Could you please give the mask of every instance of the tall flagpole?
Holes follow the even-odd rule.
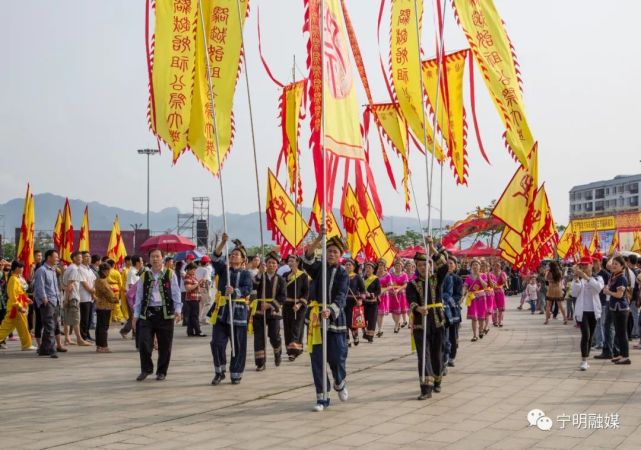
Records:
[[[244,33],[243,20],[241,14],[240,0],[236,0],[236,5],[241,41],[241,57],[243,58],[245,69],[245,77],[250,123],[255,174],[258,210],[260,241],[260,252],[262,264],[266,264],[264,256],[264,249],[265,245],[264,241],[263,224],[263,220],[262,216],[263,212],[260,191],[259,176],[257,160],[257,154],[251,97],[250,86],[244,43]],[[266,317],[266,309],[263,313],[263,321],[265,361],[267,360],[267,343],[268,341]],[[266,278],[265,273],[261,274],[262,280],[262,299],[264,300],[266,296]],[[263,366],[266,368],[266,364]]]
[[[324,190],[323,188],[322,226],[324,231],[322,242],[322,268],[321,272],[322,292],[322,312],[327,308],[327,236],[325,228],[327,221],[327,156],[325,145],[325,113],[324,109],[325,103],[324,74],[325,76],[324,35],[324,0],[320,0],[320,8],[319,12],[320,18],[321,72],[321,86],[322,90],[321,109],[321,131],[322,159],[323,173],[322,177]],[[327,319],[322,318],[322,377],[323,397],[324,403],[328,401],[327,384]]]
[[[216,154],[219,174],[218,175],[221,200],[221,205],[223,221],[223,233],[227,236],[227,223],[223,182],[220,154],[220,145],[216,118],[215,109],[215,98],[212,81],[210,64],[208,56],[209,54],[208,49],[207,36],[202,5],[202,0],[198,0],[198,11],[202,28],[203,41],[205,52],[205,60],[206,64],[209,94],[211,106],[212,121],[213,123],[216,147]],[[230,320],[231,346],[232,357],[235,356],[234,321],[234,303],[229,295]],[[225,244],[224,249],[226,264],[226,289],[231,286],[229,262],[229,254],[227,244]],[[225,298],[226,294],[220,298]]]

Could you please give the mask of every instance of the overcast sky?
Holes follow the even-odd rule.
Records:
[[[3,171],[0,175],[0,202],[23,196],[26,182],[31,181],[35,192],[48,192],[140,211],[145,211],[146,164],[135,149],[156,145],[147,125],[147,77],[144,42],[144,0],[60,0],[53,2],[28,1],[5,2],[1,35],[3,62],[0,72],[0,148]],[[641,144],[636,134],[641,124],[641,60],[635,34],[641,3],[631,0],[606,3],[594,0],[495,0],[518,54],[524,81],[526,109],[532,133],[539,140],[541,181],[545,181],[557,223],[568,221],[568,191],[574,185],[640,171]],[[260,6],[264,53],[278,79],[290,81],[294,54],[301,71],[305,71],[305,38],[301,31],[303,20],[303,0],[252,0],[245,36],[259,156],[262,198],[267,167],[275,167],[281,137],[277,116],[278,90],[261,67],[257,50],[256,11]],[[497,198],[517,167],[501,144],[502,127],[481,78],[477,77],[477,106],[482,134],[492,165],[481,160],[468,113],[469,187],[455,187],[449,168],[444,170],[444,218],[458,219],[467,211]],[[187,153],[173,167],[169,151],[152,159],[152,211],[173,205],[190,212],[192,196],[210,196],[213,214],[220,213],[218,182]],[[228,210],[244,214],[257,209],[251,154],[246,87],[241,76],[235,102],[237,139],[223,170]],[[388,101],[379,67],[376,34],[378,0],[347,0],[376,100]],[[402,193],[393,191],[386,177],[375,135],[371,135],[372,162],[386,215],[415,214],[404,212]],[[448,2],[445,43],[448,52],[467,47],[463,34],[456,25]],[[425,205],[425,169],[417,151],[411,160],[418,203]],[[305,204],[310,205],[313,195],[312,167],[305,133],[301,136],[304,171],[308,177],[304,185]],[[425,1],[424,52],[431,57],[434,46],[433,4]],[[382,52],[387,56],[388,10],[384,19]],[[400,161],[390,154],[398,179],[402,178]]]

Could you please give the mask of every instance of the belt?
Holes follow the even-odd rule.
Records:
[[[444,307],[443,303],[433,303],[435,304],[430,304],[424,306],[428,309],[442,308]]]

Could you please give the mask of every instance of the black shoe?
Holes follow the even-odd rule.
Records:
[[[256,369],[257,372],[261,372],[265,370],[265,365],[263,364],[264,365],[257,366]]]
[[[136,379],[136,381],[144,381],[150,374],[151,373],[141,372]]]
[[[450,360],[449,362],[448,360],[447,366],[450,367],[455,367],[455,365],[454,361]]]
[[[612,355],[610,355],[606,353],[600,353],[602,354],[592,356],[595,359],[612,359]]]
[[[354,339],[354,346],[358,346],[360,342],[359,338],[357,335]]]
[[[350,349],[352,345],[351,341],[348,341],[348,346]]]
[[[297,356],[291,355],[289,355],[288,358],[289,361],[291,362],[295,361],[296,357]]]
[[[441,391],[441,387],[440,383],[435,383],[433,388],[433,392],[438,393],[442,392]]]
[[[207,334],[201,333],[199,334],[194,335],[197,337],[207,337]]]
[[[156,379],[158,381],[162,381],[166,379],[166,375],[161,373],[159,374],[157,374]]]
[[[49,357],[55,359],[59,358],[57,354],[55,353],[50,355],[49,356]]]
[[[274,362],[276,367],[278,367],[281,365],[282,357],[282,353],[280,350],[279,352],[274,354]]]
[[[241,380],[241,378],[232,378],[231,380],[231,384],[236,385],[240,384]]]
[[[421,395],[416,399],[419,400],[424,400],[432,397],[432,387],[428,385],[421,385]]]
[[[214,386],[218,385],[226,378],[224,373],[216,373],[216,374],[212,381],[211,380],[211,385],[215,385]],[[232,382],[233,384],[233,379]]]

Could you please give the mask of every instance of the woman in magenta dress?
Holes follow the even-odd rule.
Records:
[[[486,317],[486,311],[485,290],[487,286],[481,277],[480,270],[480,262],[474,258],[470,265],[471,273],[464,281],[464,288],[465,292],[464,296],[467,306],[467,319],[472,321],[472,329],[473,335],[472,342],[476,342],[479,337],[479,332],[482,328]]]
[[[407,326],[407,313],[408,309],[405,291],[408,281],[408,276],[403,270],[403,265],[401,261],[397,260],[394,265],[394,272],[390,274],[393,282],[389,297],[390,301],[390,311],[392,314],[395,325],[394,329],[394,333],[398,333],[401,327]],[[403,322],[401,325],[401,318],[403,318]]]
[[[486,310],[486,317],[483,325],[484,325],[479,333],[479,337],[482,338],[490,332],[489,325],[495,308],[494,291],[494,278],[490,271],[489,265],[486,260],[482,260],[480,266],[480,275],[486,284],[485,292]]]
[[[495,279],[494,297],[495,301],[497,322],[499,327],[503,327],[503,320],[505,308],[505,289],[507,282],[507,274],[502,269],[500,262],[496,261],[493,265],[493,269],[492,274],[494,275]]]
[[[393,288],[394,282],[391,275],[387,269],[386,261],[380,259],[378,266],[377,276],[381,285],[381,294],[379,298],[377,325],[378,332],[377,330],[376,336],[380,338],[384,334],[382,329],[384,317],[389,314],[390,308],[390,292]]]

